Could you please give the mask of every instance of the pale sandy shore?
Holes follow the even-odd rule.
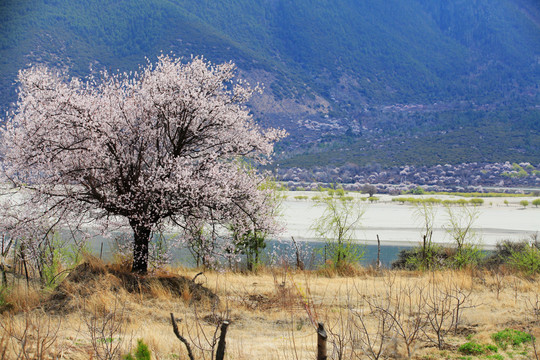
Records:
[[[474,241],[488,248],[505,239],[517,240],[529,238],[540,231],[540,207],[536,207],[530,204],[534,198],[528,197],[485,197],[483,205],[477,207],[479,215],[473,225],[474,235]],[[391,200],[397,196],[383,195],[376,195],[380,199],[372,204],[363,200],[360,204],[364,211],[360,225],[356,230],[354,236],[355,240],[361,243],[375,243],[378,234],[383,244],[390,245],[404,244],[413,245],[420,241],[423,222],[418,216],[418,210],[414,205],[397,203]],[[315,205],[311,198],[319,194],[314,192],[287,192],[282,206],[283,220],[286,230],[280,237],[285,240],[293,236],[298,240],[318,240],[315,234],[311,229],[311,225],[323,214],[323,208]],[[448,233],[448,210],[442,205],[438,205],[433,207],[435,212],[435,225],[433,240],[439,243],[450,243],[451,239]],[[471,198],[443,195],[424,195],[419,197],[434,197],[455,200],[460,198],[468,200]],[[529,206],[524,208],[520,203],[521,199],[529,201]],[[295,199],[299,196],[307,196],[309,199]],[[351,194],[356,197],[366,197],[366,195]],[[459,211],[458,207],[454,206],[455,211]]]

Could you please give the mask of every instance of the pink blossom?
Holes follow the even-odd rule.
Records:
[[[8,120],[2,132],[5,175],[15,184],[31,190],[34,201],[39,202],[43,210],[58,217],[70,213],[81,214],[90,212],[104,216],[118,216],[126,219],[134,232],[134,271],[147,272],[148,238],[158,225],[170,220],[180,224],[189,218],[226,223],[232,221],[246,231],[256,227],[273,231],[276,225],[268,219],[268,192],[258,189],[265,178],[253,170],[249,170],[237,160],[244,157],[255,163],[266,163],[273,150],[273,144],[286,135],[283,130],[263,129],[255,123],[245,104],[258,87],[253,88],[240,81],[233,81],[236,67],[231,63],[215,65],[197,57],[187,64],[168,56],[160,56],[156,64],[149,64],[133,74],[111,74],[103,72],[99,78],[67,79],[64,74],[39,66],[20,71],[18,79],[21,87],[16,111]]]

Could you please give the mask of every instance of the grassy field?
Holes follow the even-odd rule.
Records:
[[[297,271],[287,268],[267,268],[253,274],[208,271],[196,277],[195,281],[220,297],[218,301],[200,287],[182,279],[179,275],[192,279],[199,273],[198,269],[170,269],[144,277],[133,276],[116,264],[104,264],[95,259],[74,271],[55,289],[45,290],[23,279],[7,279],[11,286],[0,295],[0,359],[112,359],[121,358],[136,347],[138,338],[148,345],[154,359],[188,359],[186,349],[173,333],[170,312],[175,315],[180,332],[191,346],[195,359],[213,359],[222,320],[230,320],[227,336],[226,359],[315,359],[317,343],[315,323],[324,322],[328,335],[328,354],[330,359],[383,359],[388,358],[441,359],[535,359],[534,340],[526,334],[540,335],[540,282],[538,277],[524,277],[501,268],[496,271],[474,270],[425,272],[379,271],[372,269],[351,269],[350,276],[338,276],[321,270],[317,272]],[[509,328],[520,332],[502,332]]]

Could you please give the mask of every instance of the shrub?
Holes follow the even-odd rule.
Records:
[[[508,261],[511,266],[515,269],[528,275],[532,275],[540,272],[540,250],[536,246],[527,244],[521,251],[513,251]]]
[[[468,342],[460,346],[459,345],[458,351],[463,354],[468,355],[481,355],[492,352],[497,352],[497,347],[493,345],[487,345],[479,344],[473,341],[474,342]]]
[[[417,195],[421,195],[425,193],[425,192],[422,187],[419,186],[414,189],[410,190],[409,193]]]
[[[481,205],[484,203],[484,200],[480,198],[474,198],[469,201],[470,203],[471,204],[476,206]]]
[[[437,269],[446,267],[449,252],[444,248],[434,244],[433,244],[425,249],[421,246],[416,247],[409,249],[404,249],[400,251],[395,261],[391,265],[392,269],[419,270]]]
[[[134,356],[130,353],[124,356],[124,360],[150,360],[151,358],[151,353],[148,347],[143,341],[144,340],[140,339],[137,342],[137,346],[135,350],[135,356]]]
[[[432,270],[448,268],[455,268],[460,269],[469,266],[475,266],[480,264],[485,255],[481,248],[477,246],[468,244],[464,245],[459,252],[456,248],[448,247],[444,247],[436,244],[432,244],[425,249],[421,246],[408,249],[401,250],[398,255],[396,260],[391,265],[392,269],[417,270]]]
[[[475,266],[479,264],[483,258],[484,254],[480,247],[474,245],[466,244],[460,249],[461,250],[456,252],[452,258],[452,264],[454,268],[461,269],[468,266]]]
[[[492,338],[500,348],[505,349],[510,345],[514,346],[518,346],[524,343],[531,342],[533,339],[532,335],[524,332],[512,329],[506,329],[493,334],[492,333]]]
[[[405,201],[404,198],[400,197],[396,198],[392,198],[392,202],[400,202],[402,205]]]
[[[469,355],[479,355],[484,354],[484,347],[480,344],[478,344],[474,342],[468,342],[464,344],[460,346],[459,345],[458,351],[464,354]]]
[[[532,205],[535,205],[533,206],[538,207],[540,204],[540,198],[538,199],[536,199],[532,201]]]
[[[524,208],[528,206],[529,204],[528,200],[521,200],[520,202],[520,206],[521,204]]]
[[[504,360],[504,357],[502,355],[498,354],[494,354],[492,355],[488,355],[487,354],[486,359],[501,360]]]
[[[513,253],[520,252],[524,251],[529,245],[527,241],[524,240],[520,241],[504,240],[496,243],[496,249],[485,259],[484,264],[489,268],[495,268],[499,266],[508,262],[511,257]]]

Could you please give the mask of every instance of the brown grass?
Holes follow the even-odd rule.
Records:
[[[223,319],[231,319],[227,340],[227,359],[313,359],[316,347],[315,322],[324,321],[329,333],[329,349],[335,355],[342,351],[344,358],[362,357],[360,320],[364,321],[367,333],[376,334],[382,306],[395,306],[396,296],[411,288],[410,302],[421,301],[422,292],[460,291],[469,294],[455,333],[448,332],[444,349],[439,349],[421,336],[411,345],[413,359],[459,358],[457,347],[470,339],[485,344],[492,344],[491,333],[508,328],[540,334],[538,319],[533,308],[540,289],[540,279],[523,278],[509,273],[498,279],[493,273],[475,270],[430,272],[380,271],[356,269],[354,276],[341,276],[273,268],[261,269],[256,275],[227,272],[206,272],[195,280],[220,296],[220,303],[197,298],[187,283],[182,285],[171,280],[140,279],[142,292],[123,286],[122,270],[93,260],[86,272],[68,278],[52,295],[35,288],[27,288],[23,282],[12,288],[5,300],[13,306],[0,315],[0,359],[16,359],[21,353],[21,334],[27,329],[27,351],[33,359],[38,346],[36,342],[38,325],[51,330],[40,334],[52,343],[41,358],[78,359],[97,358],[94,340],[87,324],[94,319],[98,323],[113,313],[119,326],[111,331],[112,343],[119,348],[117,354],[122,355],[135,348],[137,338],[149,345],[154,359],[186,358],[185,347],[174,336],[170,320],[170,312],[180,319],[179,330],[191,344],[197,359],[209,359],[215,343],[216,330]],[[387,357],[406,358],[406,347],[397,335],[385,340]],[[500,353],[504,358],[525,359],[534,357],[532,346]],[[180,274],[191,280],[199,271],[195,269],[170,269],[159,277],[173,279]]]

